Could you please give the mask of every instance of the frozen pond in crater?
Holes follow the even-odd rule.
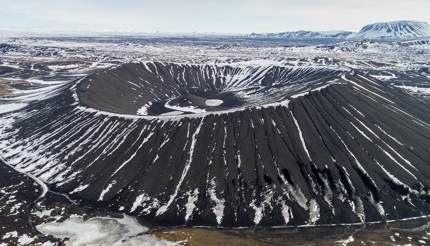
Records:
[[[213,99],[209,99],[205,101],[205,104],[208,106],[212,107],[219,106],[225,102],[223,100]]]

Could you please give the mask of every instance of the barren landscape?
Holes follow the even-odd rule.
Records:
[[[42,36],[3,38],[0,47],[0,245],[300,245],[396,245],[429,243],[430,178],[430,43],[412,22],[413,33],[395,32],[395,39],[371,39],[382,26],[367,27],[353,37],[340,36],[296,38],[301,33],[269,35],[180,37],[146,36],[106,36],[76,37]],[[382,28],[391,28],[394,24],[388,24]]]

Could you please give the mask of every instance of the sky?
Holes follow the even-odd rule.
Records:
[[[304,30],[320,31],[335,30],[357,31],[365,25],[371,23],[398,20],[416,20],[430,22],[430,0],[40,0],[39,0],[0,0],[0,30],[46,32],[54,31],[77,32],[130,32],[153,33],[212,33],[233,34],[259,32],[259,33]]]

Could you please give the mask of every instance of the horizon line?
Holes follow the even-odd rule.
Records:
[[[37,29],[33,28],[29,29],[19,29],[4,27],[0,27],[0,34],[4,32],[12,34],[27,35],[68,35],[72,34],[91,35],[112,35],[125,36],[129,35],[166,36],[196,36],[200,35],[213,36],[241,36],[253,34],[287,33],[302,32],[345,32],[358,33],[361,29],[357,31],[345,30],[318,30],[304,29],[288,30],[273,32],[210,32],[200,31],[178,32],[174,32],[158,31],[148,32],[136,30],[94,30],[86,29],[88,30],[76,29]],[[390,21],[386,21],[369,23],[362,26],[362,28],[368,25],[384,23],[401,22],[419,22],[428,23],[427,21],[413,20],[394,20]]]

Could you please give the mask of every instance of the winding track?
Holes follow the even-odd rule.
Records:
[[[400,90],[385,86],[364,74],[334,70],[273,67],[217,67],[210,65],[192,65],[148,63],[125,65],[91,75],[78,83],[59,88],[56,95],[4,116],[4,120],[10,122],[1,126],[0,153],[11,165],[48,183],[52,189],[69,194],[74,198],[93,203],[97,202],[117,210],[144,217],[158,223],[179,225],[184,224],[238,227],[255,225],[268,226],[354,223],[411,217],[429,213],[430,155],[430,114],[428,105],[404,94]],[[189,93],[191,88],[219,93],[230,92],[241,99],[242,104],[209,112],[171,116],[152,115],[136,116],[138,109],[149,102],[159,102]]]

